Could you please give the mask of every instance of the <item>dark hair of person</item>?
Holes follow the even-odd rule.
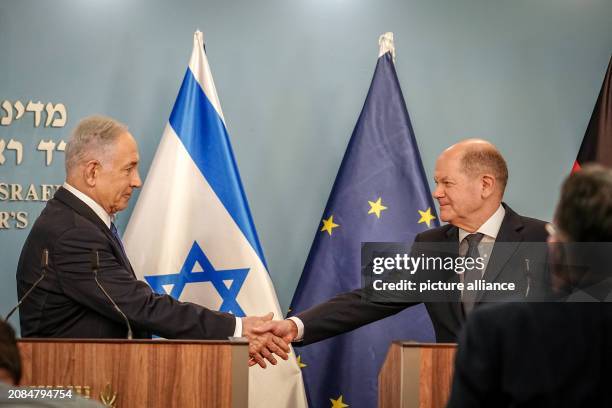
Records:
[[[570,175],[562,185],[561,196],[557,207],[555,219],[558,227],[573,242],[612,242],[612,170],[599,165],[585,165],[581,170]]]
[[[4,369],[9,372],[13,379],[15,384],[19,384],[22,374],[22,369],[20,356],[16,340],[15,332],[9,324],[1,320],[0,321],[0,369]]]

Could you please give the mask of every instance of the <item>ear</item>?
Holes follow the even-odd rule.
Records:
[[[489,174],[483,174],[481,180],[482,196],[483,198],[487,198],[494,194],[496,186],[496,182],[495,177]]]
[[[89,160],[85,165],[83,169],[83,177],[86,183],[90,187],[95,187],[97,178],[99,171],[100,163],[96,160]]]

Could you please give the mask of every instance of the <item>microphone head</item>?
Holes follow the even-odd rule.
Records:
[[[41,268],[47,268],[49,263],[49,252],[47,248],[46,248],[42,250],[41,264]]]
[[[91,256],[91,265],[92,269],[97,270],[99,269],[99,254],[98,250],[94,249],[92,249]]]

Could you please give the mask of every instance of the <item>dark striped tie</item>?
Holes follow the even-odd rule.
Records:
[[[471,312],[474,306],[477,294],[477,291],[473,290],[467,290],[468,283],[474,284],[476,281],[482,279],[483,273],[482,269],[475,267],[471,269],[466,269],[464,276],[464,282],[465,288],[462,299],[464,311],[466,316]],[[468,249],[464,257],[476,260],[476,258],[480,257],[478,246],[485,235],[481,233],[469,234],[464,238],[468,243]],[[475,262],[473,265],[477,265]]]

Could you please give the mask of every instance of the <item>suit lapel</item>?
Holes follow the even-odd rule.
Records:
[[[130,263],[108,227],[92,209],[69,191],[62,187],[55,193],[54,198],[62,202],[71,208],[80,215],[87,219],[97,226],[106,236],[110,243],[115,256],[119,259],[124,267],[129,270],[135,278],[135,275]]]
[[[483,278],[487,282],[495,282],[498,276],[512,256],[518,249],[524,237],[519,233],[523,226],[520,216],[513,211],[505,204],[503,204],[506,212],[492,250],[491,257],[487,265]],[[476,301],[478,302],[484,294],[482,290],[477,296]]]
[[[111,245],[115,254],[118,258],[122,260],[123,266],[127,268],[131,273],[135,277],[136,277],[130,262],[124,250],[116,240],[112,233],[108,229],[105,232],[107,236],[110,236],[111,241]]]

